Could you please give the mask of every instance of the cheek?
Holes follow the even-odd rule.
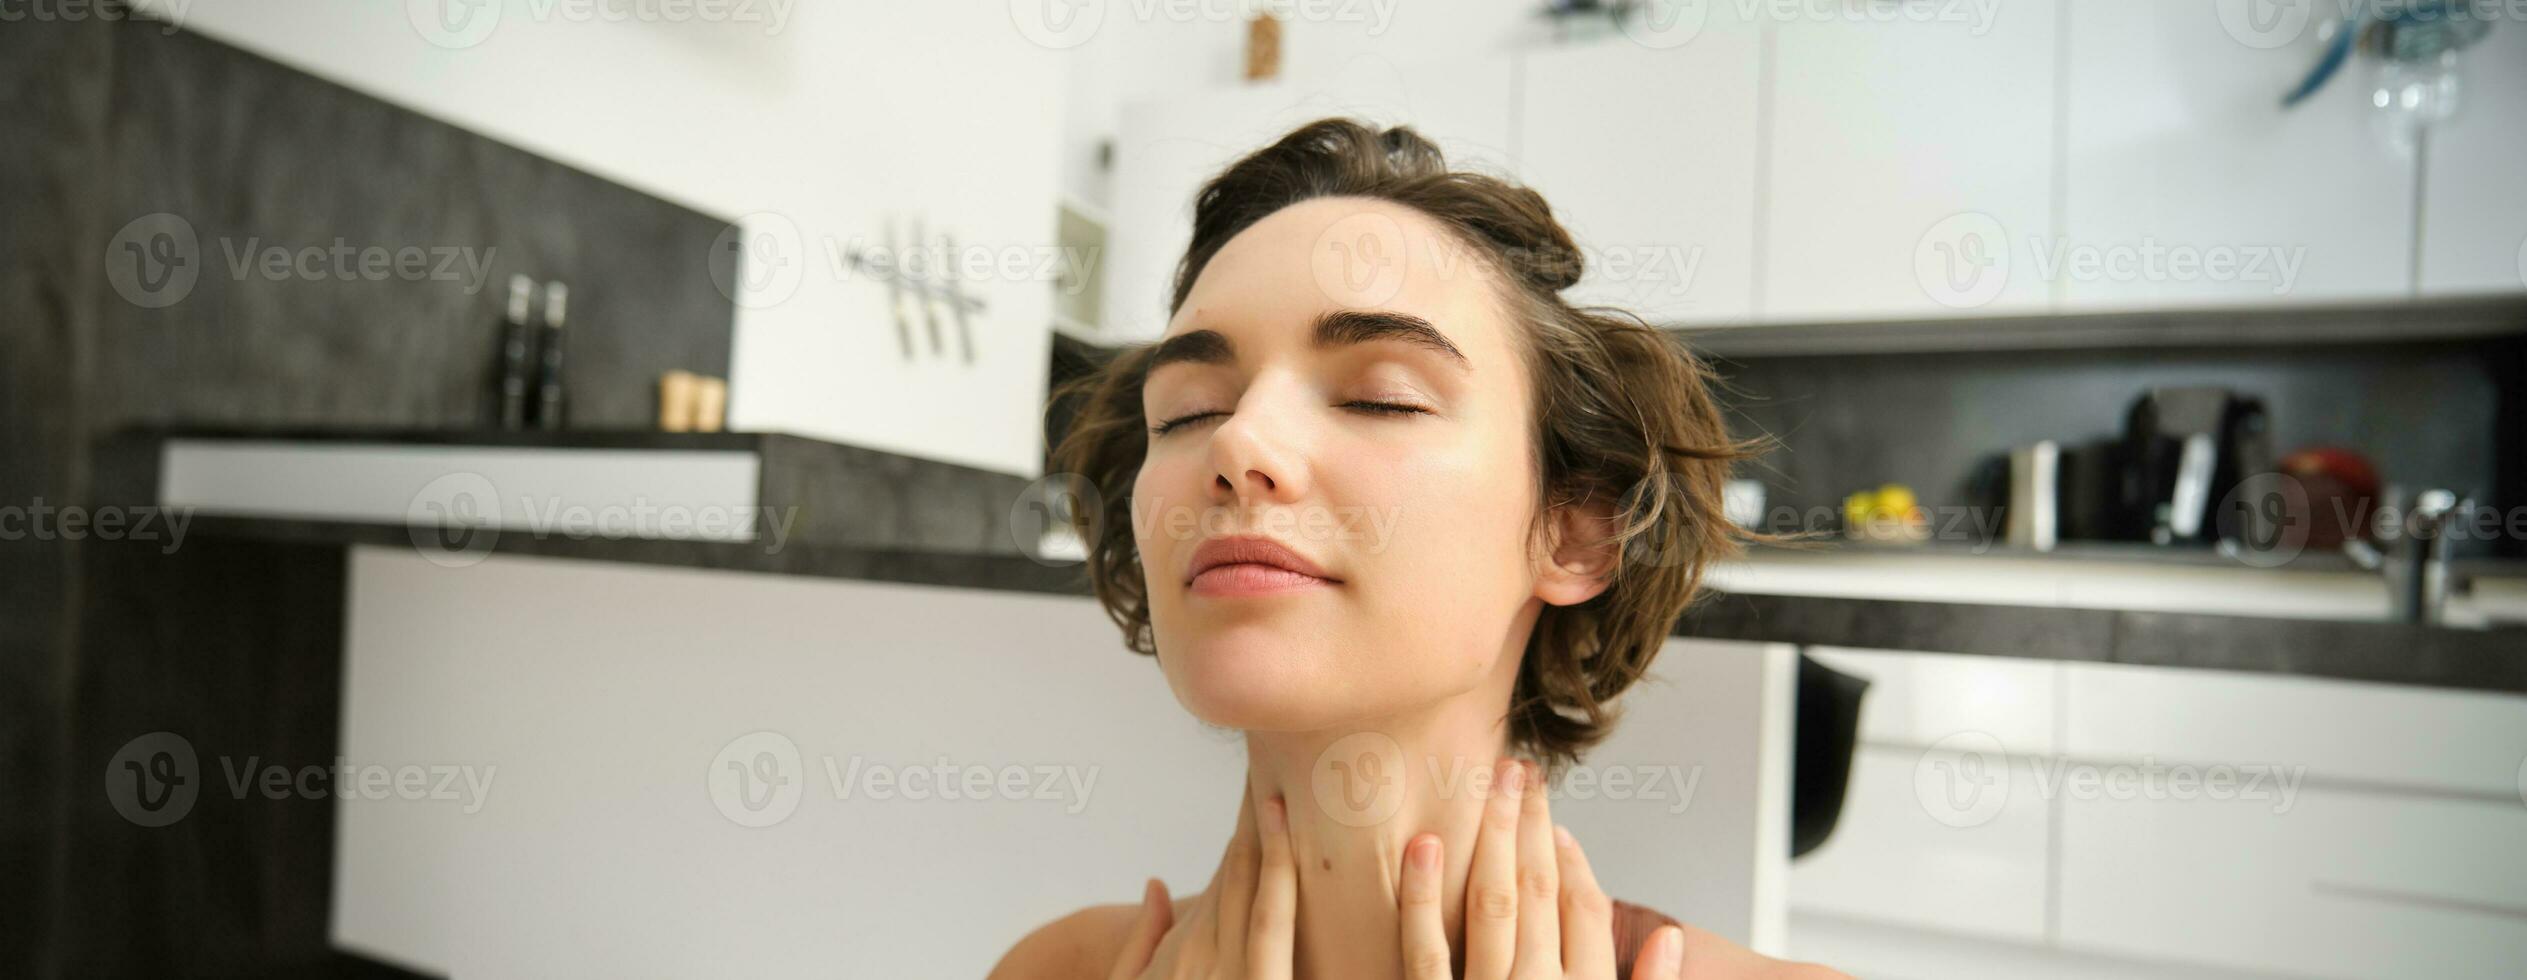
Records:
[[[1419,668],[1453,676],[1460,668],[1475,677],[1487,672],[1516,614],[1535,586],[1522,542],[1532,497],[1524,452],[1495,435],[1435,445],[1412,445],[1384,452],[1374,465],[1352,467],[1348,498],[1363,504],[1364,564],[1373,571],[1367,614],[1411,653]]]

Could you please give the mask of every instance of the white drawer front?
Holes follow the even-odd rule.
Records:
[[[1872,685],[1864,698],[1859,737],[1862,741],[1909,746],[1930,746],[1961,732],[1980,732],[1996,738],[2012,755],[2039,755],[2053,752],[2057,665],[2051,662],[1970,655],[1876,652],[1820,647],[1808,651],[1819,661],[1838,670],[1869,679]]]
[[[2081,758],[2303,765],[2319,780],[2506,797],[2520,793],[2522,757],[2527,757],[2527,697],[2302,678],[2118,665],[2068,664],[2063,667],[2066,754]]]
[[[2199,962],[2272,973],[2330,977],[2514,977],[2527,959],[2527,809],[2517,801],[2405,796],[2307,785],[2291,797],[2271,792],[2255,798],[2128,799],[2066,793],[2061,830],[2061,942],[2066,948]]]
[[[1792,865],[1790,904],[1798,912],[1820,912],[1971,935],[2037,943],[2044,938],[2049,827],[2046,801],[2032,790],[2032,763],[1964,753],[1864,746],[1856,755],[1846,807],[1835,832],[1824,845]]]

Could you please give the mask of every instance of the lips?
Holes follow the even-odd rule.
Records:
[[[1190,560],[1186,581],[1189,586],[1198,581],[1240,585],[1240,591],[1271,587],[1276,584],[1293,585],[1335,583],[1341,581],[1332,577],[1319,565],[1286,546],[1260,536],[1234,536],[1208,539],[1195,549]]]

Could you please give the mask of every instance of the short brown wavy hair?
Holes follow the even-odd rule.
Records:
[[[1491,264],[1507,311],[1527,328],[1521,353],[1535,383],[1533,458],[1539,507],[1526,532],[1537,543],[1554,506],[1604,500],[1612,509],[1618,553],[1606,590],[1582,604],[1545,607],[1526,646],[1508,711],[1511,747],[1557,771],[1608,735],[1620,714],[1611,702],[1642,675],[1696,596],[1707,563],[1737,554],[1753,535],[1725,519],[1722,489],[1735,463],[1759,453],[1764,441],[1733,441],[1711,392],[1716,379],[1680,340],[1621,310],[1568,305],[1559,295],[1582,275],[1580,251],[1537,192],[1493,176],[1449,170],[1439,148],[1408,127],[1380,128],[1335,117],[1309,123],[1229,166],[1197,194],[1192,240],[1176,271],[1169,311],[1179,310],[1208,261],[1235,235],[1284,207],[1318,197],[1362,197],[1402,204],[1431,217]],[[1148,446],[1141,391],[1155,345],[1141,343],[1054,390],[1051,405],[1075,413],[1050,455],[1051,470],[1086,481],[1094,505],[1071,515],[1086,544],[1088,573],[1097,596],[1136,653],[1155,655],[1145,580],[1133,534],[1129,498]]]

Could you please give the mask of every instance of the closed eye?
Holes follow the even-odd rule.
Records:
[[[1399,415],[1420,414],[1429,414],[1429,410],[1411,404],[1360,400],[1345,403],[1344,407],[1353,408],[1373,414]]]
[[[1354,400],[1340,406],[1368,414],[1389,416],[1420,415],[1431,414],[1428,409],[1409,404],[1363,400]],[[1204,411],[1177,417],[1150,427],[1149,431],[1154,435],[1165,435],[1181,427],[1217,416],[1224,416],[1229,413],[1218,411]]]
[[[1164,435],[1182,426],[1214,416],[1221,416],[1227,413],[1216,411],[1206,411],[1189,414],[1165,421],[1149,428],[1150,433],[1154,435]]]

